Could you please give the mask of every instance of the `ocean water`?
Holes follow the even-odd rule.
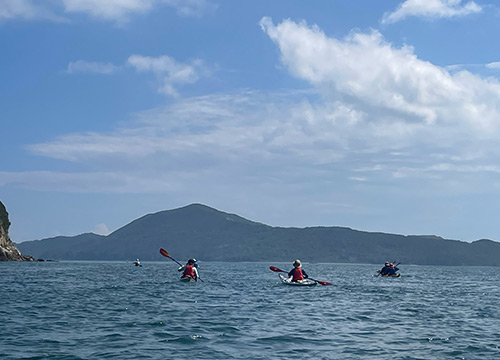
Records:
[[[200,262],[200,275],[205,282],[191,284],[178,281],[177,265],[166,258],[163,262],[145,262],[142,267],[136,267],[130,262],[82,262],[0,263],[0,359],[345,359],[500,359],[500,268],[486,267],[432,267],[400,265],[402,278],[381,278],[373,275],[379,267],[374,265],[304,264],[304,269],[315,279],[332,282],[334,286],[294,287],[281,284],[277,274],[269,271],[269,264],[288,270],[292,264],[276,263],[232,263]]]

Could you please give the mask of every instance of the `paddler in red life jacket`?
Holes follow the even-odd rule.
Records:
[[[398,270],[400,269],[398,268],[393,264],[395,263],[390,263],[389,266],[389,270],[388,274],[389,276],[393,276],[396,275]]]
[[[198,271],[197,269],[198,265],[196,259],[192,258],[190,259],[189,259],[186,265],[182,265],[182,266],[178,268],[178,272],[183,271],[183,273],[180,279],[188,277],[194,278],[195,282],[198,278]]]
[[[308,278],[308,276],[305,271],[301,268],[301,264],[300,260],[296,259],[293,263],[294,268],[288,273],[288,276],[292,278],[291,281],[294,282],[302,282],[302,280]]]

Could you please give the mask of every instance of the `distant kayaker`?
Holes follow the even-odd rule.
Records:
[[[383,268],[380,270],[379,271],[379,275],[382,276],[392,276],[396,275],[399,268],[397,268],[394,264],[387,261],[386,261]]]
[[[308,276],[305,271],[301,268],[301,261],[297,259],[293,263],[294,268],[288,273],[288,276],[292,278],[291,281],[294,282],[302,282],[302,280],[308,278]]]
[[[391,276],[397,275],[396,274],[399,269],[400,268],[398,268],[393,264],[395,263],[390,263],[389,266],[389,271],[388,275]]]
[[[139,260],[140,259],[136,259],[135,263],[134,261],[135,266],[141,266],[141,264]]]
[[[186,265],[183,265],[178,268],[178,272],[183,271],[183,274],[181,275],[181,279],[189,277],[193,278],[196,281],[199,277],[197,268],[198,266],[196,259],[192,258],[190,259],[189,259]]]
[[[388,275],[390,271],[391,267],[390,269],[390,263],[387,261],[386,261],[383,268],[380,270],[379,271],[379,275],[384,276],[384,275]]]

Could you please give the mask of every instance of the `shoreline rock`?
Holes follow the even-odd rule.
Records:
[[[11,224],[8,217],[8,213],[3,203],[0,200],[0,261],[36,261],[38,260],[29,255],[23,255],[16,247],[10,239],[8,231]]]

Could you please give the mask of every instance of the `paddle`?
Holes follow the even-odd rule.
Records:
[[[171,256],[165,249],[161,248],[160,247],[159,253],[160,251],[160,254],[172,260],[178,264],[178,265],[183,266],[185,266],[184,265],[180,263],[172,257]],[[203,282],[205,282],[199,277],[198,275],[198,279]]]
[[[180,263],[172,257],[171,256],[167,251],[162,248],[161,247],[159,251],[160,253],[160,254],[168,258],[169,258],[178,264],[178,265],[182,266],[184,265]]]
[[[331,285],[333,284],[328,282],[322,281],[318,281],[320,280],[313,279],[309,277],[308,279],[309,279],[318,283],[324,286]],[[280,269],[274,266],[271,266],[269,267],[271,271],[278,272],[288,273],[289,272]]]

